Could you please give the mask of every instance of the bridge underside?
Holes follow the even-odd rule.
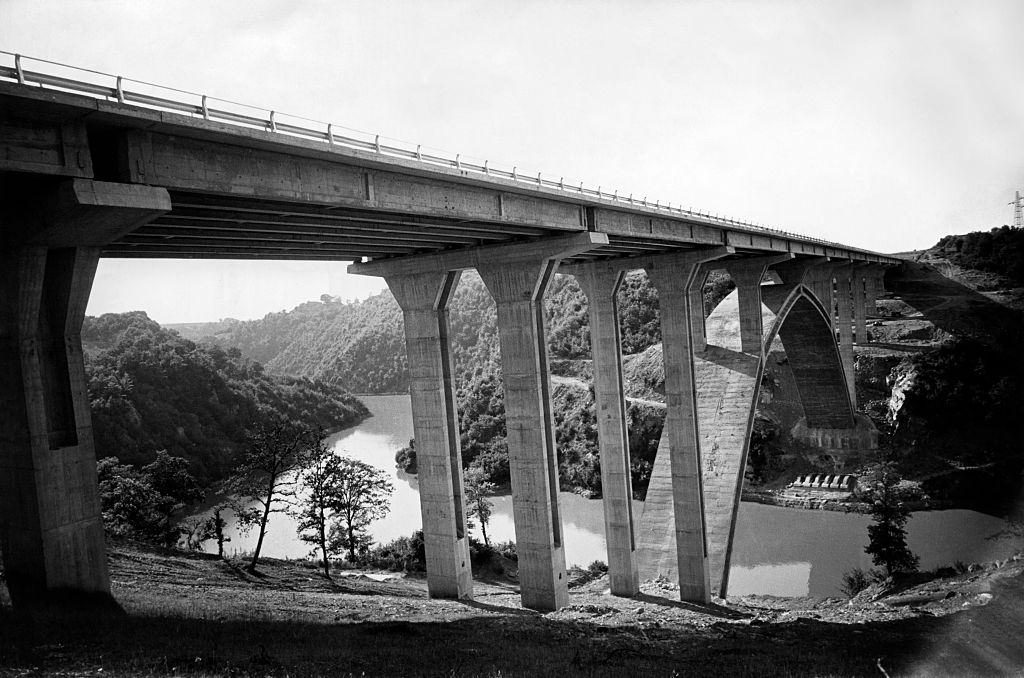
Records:
[[[852,308],[863,333],[863,305],[872,301],[884,266],[896,263],[881,255],[720,220],[476,174],[318,142],[58,91],[0,82],[0,528],[8,586],[17,605],[26,605],[56,589],[109,592],[79,332],[97,260],[107,257],[330,260],[355,262],[351,271],[385,277],[404,312],[430,591],[435,597],[472,595],[446,308],[458,271],[475,267],[497,303],[520,576],[524,605],[553,610],[568,600],[542,298],[557,267],[578,276],[590,302],[606,528],[613,594],[636,595],[646,532],[638,535],[632,502],[615,290],[625,269],[645,268],[660,292],[668,416],[653,494],[664,488],[670,560],[681,574],[681,598],[706,602],[723,581],[765,339],[760,280],[769,266],[803,295],[786,307],[766,291],[764,305],[784,319],[776,330],[792,354],[809,423],[825,425],[850,416],[850,369],[835,364],[852,365]],[[711,261],[727,267],[739,286],[737,319],[705,331],[699,287]],[[838,316],[839,349],[830,327]]]

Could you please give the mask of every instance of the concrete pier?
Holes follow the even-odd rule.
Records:
[[[694,373],[691,312],[703,313],[703,308],[691,310],[691,287],[696,282],[700,261],[684,259],[673,264],[655,265],[647,268],[648,275],[659,292],[665,383],[666,416],[659,458],[669,453],[677,571],[679,575],[680,600],[705,603],[711,599],[701,466],[696,407],[697,390]]]
[[[632,597],[639,593],[639,584],[626,411],[622,370],[621,336],[616,295],[624,275],[623,271],[588,264],[581,266],[576,278],[588,299],[595,396],[601,466],[602,491],[611,593],[618,596]]]
[[[543,314],[543,295],[557,266],[557,260],[540,259],[532,261],[480,265],[477,270],[496,303],[505,398],[506,422],[521,595],[524,606],[535,610],[556,610],[568,603],[568,593],[559,499],[558,473]]]
[[[847,265],[836,268],[836,286],[838,341],[839,351],[851,403],[856,406],[856,399],[853,344],[853,296],[851,280],[852,269]]]
[[[14,605],[24,608],[45,600],[57,590],[105,594],[110,592],[96,472],[96,460],[80,333],[100,253],[100,246],[171,208],[166,190],[73,178],[49,185],[36,195],[22,195],[27,207],[19,211],[15,205],[4,204],[5,240],[0,260],[0,523],[0,534],[8,588]]]
[[[468,598],[472,596],[472,575],[467,534],[458,418],[452,369],[448,308],[461,272],[441,270],[408,275],[390,275],[384,278],[403,311],[410,380],[410,391],[417,458],[419,490],[427,564],[428,592],[433,598]]]
[[[60,589],[94,593],[110,593],[96,473],[96,460],[80,336],[81,326],[99,255],[98,248],[47,249],[41,246],[7,250],[0,260],[0,416],[0,511],[3,517],[2,544],[8,590],[15,605],[27,607]]]
[[[851,294],[853,309],[855,336],[854,340],[858,345],[869,342],[866,319],[867,303],[866,299],[865,266],[861,264],[854,264],[851,268]]]

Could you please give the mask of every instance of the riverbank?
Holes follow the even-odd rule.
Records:
[[[844,513],[870,514],[873,506],[867,502],[851,501],[844,498],[829,497],[823,493],[817,496],[804,496],[798,497],[788,496],[772,491],[763,491],[744,489],[740,501],[781,507],[820,511],[830,511]],[[918,500],[905,502],[911,512],[947,510],[956,509],[974,510],[970,507],[958,506],[955,502],[934,500]]]
[[[109,552],[113,591],[125,614],[85,614],[61,609],[16,615],[0,590],[0,675],[149,676],[361,676],[618,676],[628,674],[714,676],[858,676],[879,674],[879,664],[891,675],[1006,675],[1024,667],[1024,650],[1017,642],[987,654],[977,632],[996,622],[1012,630],[1024,610],[1024,561],[1011,561],[917,583],[909,588],[870,592],[852,600],[742,596],[699,605],[678,602],[677,588],[647,581],[637,599],[608,596],[606,576],[570,590],[569,606],[546,615],[522,608],[514,584],[476,582],[473,601],[430,600],[422,577],[408,576],[378,582],[365,575],[327,580],[309,563],[268,559],[254,576],[238,565],[208,555],[116,544]],[[954,653],[966,641],[973,652]]]

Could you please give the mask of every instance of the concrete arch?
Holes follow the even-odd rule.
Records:
[[[804,285],[762,285],[763,348],[760,355],[741,352],[739,331],[740,325],[738,293],[733,291],[712,312],[706,322],[706,349],[694,354],[695,379],[705,517],[706,544],[712,590],[723,596],[727,589],[734,531],[761,377],[764,369],[764,355],[777,335],[790,351],[790,361],[808,417],[834,428],[853,427],[853,407],[848,396],[842,364],[829,319],[819,299]],[[673,512],[668,442],[663,435],[656,458],[640,525],[640,578],[676,577],[675,545],[672,530]]]

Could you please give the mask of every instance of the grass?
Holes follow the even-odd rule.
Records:
[[[606,596],[607,578],[571,591],[569,607],[550,615],[522,609],[514,586],[476,582],[474,601],[430,600],[420,576],[391,583],[346,578],[332,581],[296,562],[267,560],[256,574],[246,573],[243,563],[226,563],[208,555],[118,546],[110,556],[114,593],[124,611],[77,610],[65,607],[18,613],[0,604],[0,675],[207,676],[617,676],[632,674],[656,676],[855,676],[876,673],[875,658],[882,656],[892,676],[907,666],[907,654],[942,623],[942,619],[914,617],[863,623],[834,623],[809,616],[756,624],[756,608],[696,606],[647,594],[633,600]]]

